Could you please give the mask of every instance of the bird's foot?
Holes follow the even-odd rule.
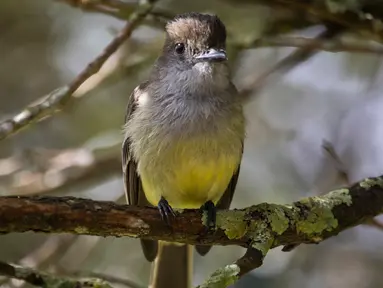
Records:
[[[165,221],[169,226],[173,217],[175,217],[175,214],[172,208],[169,204],[167,200],[165,198],[161,197],[161,199],[158,203],[158,207],[162,220]]]
[[[206,210],[207,214],[207,219],[206,224],[208,228],[214,228],[216,225],[216,208],[213,202],[212,201],[208,201],[203,205],[202,205],[201,209],[204,213]]]

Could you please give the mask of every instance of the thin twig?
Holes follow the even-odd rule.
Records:
[[[117,0],[100,0],[96,1],[82,0],[56,0],[56,1],[65,3],[77,8],[79,8],[85,11],[94,10],[96,11],[99,10],[99,12],[103,12],[103,9],[99,9],[101,6],[105,9],[119,11],[123,11],[126,13],[131,13],[136,8],[137,4],[137,2],[132,2],[130,3]]]
[[[101,13],[118,18],[119,19],[125,20],[121,13],[120,12],[120,7],[113,7],[115,6],[111,4],[112,1],[108,1],[111,3],[106,3],[106,5],[103,4],[98,1],[89,1],[63,0],[56,0],[60,2],[64,2],[70,5],[80,9],[84,11],[91,12],[96,12]],[[125,4],[129,6],[123,8],[130,11],[134,9],[131,4]]]
[[[28,125],[47,117],[60,110],[67,105],[69,101],[73,99],[72,95],[84,82],[99,71],[102,66],[113,53],[121,46],[124,41],[130,37],[133,31],[148,14],[153,9],[153,4],[139,6],[139,9],[130,15],[130,19],[128,23],[121,31],[110,43],[99,56],[95,59],[68,85],[55,90],[36,102],[32,104],[22,111],[14,116],[0,123],[0,140],[4,139],[26,127]]]
[[[345,184],[346,182],[349,186],[350,182],[348,178],[348,174],[346,168],[340,159],[333,146],[329,141],[325,140],[323,140],[322,147],[329,157],[330,159],[333,163],[336,168],[337,171],[345,182]]]
[[[255,78],[245,79],[246,84],[244,86],[240,91],[241,95],[246,98],[252,94],[254,90],[259,90],[265,86],[267,82],[275,81],[277,77],[280,77],[291,70],[299,64],[307,60],[319,51],[313,50],[313,43],[306,43],[308,44],[295,51],[280,61],[275,65],[268,70],[264,72],[259,76]],[[332,27],[327,29],[321,33],[314,39],[321,41],[324,39],[331,39],[337,36],[343,30],[338,27]]]
[[[115,0],[101,0],[97,1],[77,0],[56,0],[82,10],[86,12],[94,12],[103,14],[114,17],[121,20],[129,20],[130,15],[137,7],[138,1],[129,3],[121,1]],[[152,19],[145,19],[143,23],[152,25],[156,27],[163,27],[166,21],[174,17],[174,14],[168,11],[161,9],[156,9],[155,11],[151,11],[147,14],[151,16]]]
[[[331,52],[345,52],[378,54],[379,55],[383,54],[383,47],[381,44],[373,43],[358,43],[349,41],[337,40],[332,40],[316,39],[301,37],[280,37],[268,37],[257,40],[252,43],[248,44],[242,44],[240,43],[237,45],[243,49],[265,47],[291,47],[308,49],[315,50],[319,50]]]
[[[362,7],[357,11],[347,11],[347,13],[336,13],[330,10],[326,4],[326,1],[310,1],[288,0],[275,0],[275,2],[279,3],[296,11],[302,11],[303,13],[307,13],[319,19],[319,22],[331,23],[343,27],[343,28],[357,33],[362,36],[378,42],[383,42],[383,35],[381,27],[382,25],[382,19],[376,18],[371,14],[364,12]],[[267,4],[267,2],[274,2],[274,1],[256,0]]]

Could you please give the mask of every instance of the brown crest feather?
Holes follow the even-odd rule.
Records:
[[[200,48],[213,47],[224,47],[226,39],[226,28],[220,19],[215,15],[196,13],[187,13],[178,15],[166,25],[166,30],[169,38],[175,43],[197,43],[204,47]]]

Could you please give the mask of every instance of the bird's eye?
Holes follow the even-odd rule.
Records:
[[[185,49],[185,45],[182,43],[178,43],[175,45],[175,49],[176,53],[180,54],[184,53]]]

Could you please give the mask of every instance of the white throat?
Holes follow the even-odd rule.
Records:
[[[213,75],[213,65],[207,62],[202,62],[195,64],[193,67],[193,69],[197,70],[198,72],[199,73],[203,75]]]

